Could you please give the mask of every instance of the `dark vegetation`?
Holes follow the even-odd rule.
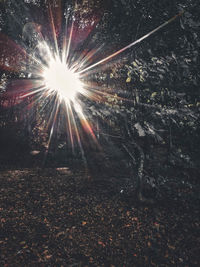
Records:
[[[0,208],[1,216],[0,227],[1,266],[8,266],[198,266],[199,228],[199,155],[200,139],[199,110],[200,106],[199,91],[199,72],[200,22],[199,18],[200,6],[198,1],[154,1],[132,0],[88,1],[78,1],[76,8],[79,21],[85,21],[86,30],[94,18],[98,21],[96,27],[77,47],[77,55],[84,49],[91,49],[104,43],[105,45],[95,57],[94,62],[121,48],[147,33],[183,10],[183,15],[158,32],[92,73],[89,81],[99,86],[105,95],[96,101],[84,99],[84,112],[91,123],[98,140],[98,147],[78,124],[85,157],[76,143],[73,152],[67,134],[66,117],[60,107],[49,148],[48,143],[50,130],[47,126],[49,107],[48,98],[36,103],[34,96],[20,98],[23,90],[18,84],[19,79],[28,78],[28,74],[19,69],[15,73],[4,68],[0,58],[0,165],[1,193]],[[27,28],[23,28],[27,22],[35,22],[47,30],[48,26],[46,6],[45,1],[6,1],[0,1],[0,31],[20,45],[23,38],[23,44],[30,53],[34,50],[35,39],[27,39]],[[72,14],[73,1],[61,1],[63,11],[67,6]],[[0,45],[1,58],[4,59],[1,34]],[[30,67],[27,61],[26,70]],[[21,18],[14,22],[15,17]]]

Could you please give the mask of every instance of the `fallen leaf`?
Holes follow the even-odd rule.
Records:
[[[151,242],[149,240],[147,243],[148,247],[151,247]]]
[[[47,259],[49,259],[53,256],[51,255],[46,255],[45,258]]]
[[[173,250],[177,249],[173,246],[171,245],[170,245],[168,245],[169,248]]]
[[[98,244],[104,247],[106,246],[102,241],[98,241]]]

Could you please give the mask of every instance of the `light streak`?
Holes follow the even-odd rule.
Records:
[[[93,64],[79,72],[79,74],[81,74],[103,63],[115,57],[126,50],[134,46],[150,36],[170,23],[175,20],[175,19],[183,14],[183,11],[173,17],[156,28],[140,38],[133,42],[121,49],[117,51],[103,59]]]

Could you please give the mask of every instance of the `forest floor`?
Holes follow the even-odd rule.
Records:
[[[182,181],[182,186],[177,186],[171,181],[164,187],[169,189],[154,205],[146,205],[138,203],[133,195],[120,195],[121,184],[116,177],[104,175],[103,179],[89,180],[82,171],[74,173],[67,168],[41,169],[34,169],[28,168],[21,170],[0,170],[0,177],[1,186],[0,201],[0,266],[8,267],[29,266],[106,266],[110,267],[147,266],[199,266],[200,245],[199,232],[199,201],[198,194],[199,186]]]

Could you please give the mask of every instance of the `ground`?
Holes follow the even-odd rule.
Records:
[[[82,171],[74,173],[67,168],[41,169],[36,169],[11,170],[1,170],[0,175],[1,184],[0,205],[0,246],[1,250],[0,259],[0,266],[79,266],[107,266],[111,267],[146,266],[199,266],[199,241],[198,237],[199,225],[199,200],[197,196],[198,188],[191,184],[177,188],[170,182],[164,188],[170,188],[169,192],[154,205],[140,205],[133,196],[120,194],[121,181],[116,177],[106,176],[96,180],[88,180]]]

